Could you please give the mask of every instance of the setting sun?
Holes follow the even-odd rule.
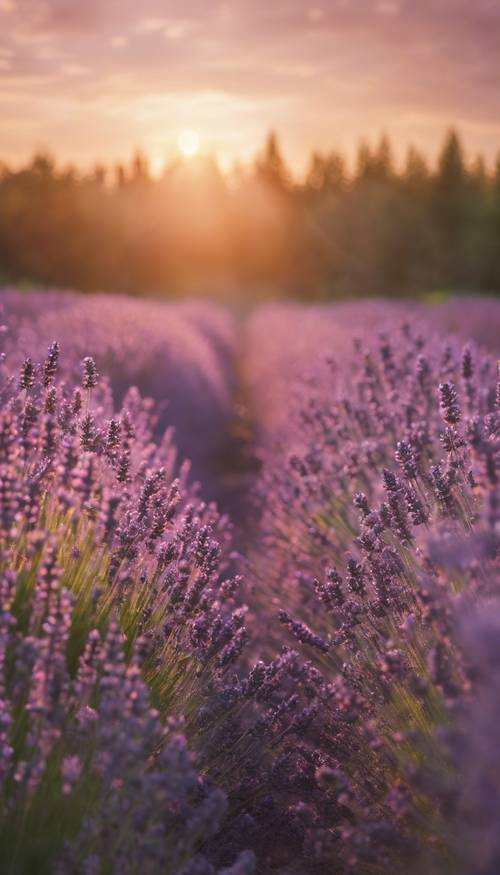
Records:
[[[194,130],[189,129],[181,132],[178,138],[178,147],[180,152],[186,157],[192,157],[198,152],[200,144],[200,138],[198,133]]]

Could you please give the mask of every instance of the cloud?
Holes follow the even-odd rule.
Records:
[[[165,29],[168,24],[168,20],[161,17],[147,17],[149,18],[140,19],[137,24],[136,29],[138,33],[154,33]]]
[[[69,76],[82,76],[86,75],[90,72],[89,68],[81,64],[75,63],[66,63],[61,66],[61,71],[64,75]]]
[[[185,112],[199,112],[206,128],[223,126],[228,136],[231,124],[250,139],[262,136],[267,125],[281,127],[298,159],[311,145],[339,142],[350,145],[360,134],[389,129],[403,142],[413,138],[432,147],[448,123],[458,120],[473,143],[493,155],[495,134],[500,142],[498,99],[500,91],[500,4],[495,0],[315,0],[232,0],[228,2],[197,0],[100,0],[0,0],[0,80],[27,106],[31,105],[38,139],[42,130],[46,143],[58,148],[75,134],[74,128],[63,135],[64,119],[84,111],[83,127],[94,132],[87,152],[101,148],[103,134],[110,138],[108,152],[123,140],[129,114],[128,142],[135,139],[146,147],[144,136],[161,138],[161,129],[154,135],[154,112],[146,133],[137,120],[148,107],[167,98],[176,104],[172,123]],[[101,114],[104,95],[107,107],[117,106],[121,124],[115,135]],[[43,80],[45,123],[38,103]],[[61,122],[53,123],[63,101],[65,109]],[[212,94],[224,95],[223,105],[208,98]],[[27,132],[19,148],[31,148]],[[162,116],[157,125],[167,127],[170,121]]]

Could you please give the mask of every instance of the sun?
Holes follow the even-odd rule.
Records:
[[[185,157],[192,157],[198,152],[200,145],[200,137],[196,130],[186,129],[179,134],[177,142],[179,150]]]

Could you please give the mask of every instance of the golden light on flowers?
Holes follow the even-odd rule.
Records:
[[[200,138],[197,131],[190,129],[186,129],[180,133],[177,141],[179,150],[185,157],[192,157],[198,152],[200,145]]]

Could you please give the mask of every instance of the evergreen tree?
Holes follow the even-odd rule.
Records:
[[[370,147],[367,141],[363,139],[359,145],[357,153],[355,177],[355,183],[366,181],[371,178],[374,162]]]
[[[310,160],[309,167],[306,173],[305,186],[311,189],[324,192],[327,191],[341,192],[345,187],[347,182],[347,174],[344,156],[337,152],[332,152],[326,155],[317,152],[313,152]]]
[[[488,246],[486,278],[485,279],[486,287],[494,291],[500,295],[500,153],[498,153],[491,181],[490,198],[488,216],[487,244]]]
[[[461,287],[466,269],[464,251],[465,238],[467,229],[467,173],[461,141],[457,132],[452,128],[447,135],[438,162],[437,172],[434,179],[434,212],[436,224],[436,233],[439,237],[440,249],[440,263],[438,271],[440,281],[448,287]]]
[[[379,144],[373,158],[373,162],[372,173],[375,179],[379,181],[387,181],[393,177],[394,173],[392,149],[390,142],[386,134],[382,134]]]
[[[274,189],[283,191],[289,187],[290,183],[290,174],[283,157],[276,132],[271,132],[268,136],[262,155],[256,160],[256,174],[258,179]]]
[[[139,151],[128,164],[110,168],[98,165],[88,173],[59,165],[43,152],[15,171],[0,163],[0,275],[4,281],[28,280],[49,285],[131,292],[196,290],[196,281],[214,287],[222,276],[242,287],[269,289],[271,294],[298,294],[306,298],[377,294],[409,295],[435,288],[500,291],[500,157],[492,173],[481,157],[469,162],[456,131],[448,132],[436,169],[431,173],[423,153],[411,146],[401,173],[395,168],[390,140],[383,134],[375,148],[362,141],[353,174],[348,172],[344,156],[337,151],[313,152],[303,183],[298,185],[286,165],[276,133],[271,133],[253,168],[223,175],[212,158],[171,162],[160,179],[151,176],[146,157]]]
[[[402,180],[405,186],[414,193],[422,193],[427,187],[429,181],[430,173],[425,157],[415,146],[411,145],[408,149],[406,159]]]
[[[130,181],[134,184],[142,184],[148,182],[150,178],[149,166],[147,158],[141,150],[137,150],[133,158],[130,175]]]

